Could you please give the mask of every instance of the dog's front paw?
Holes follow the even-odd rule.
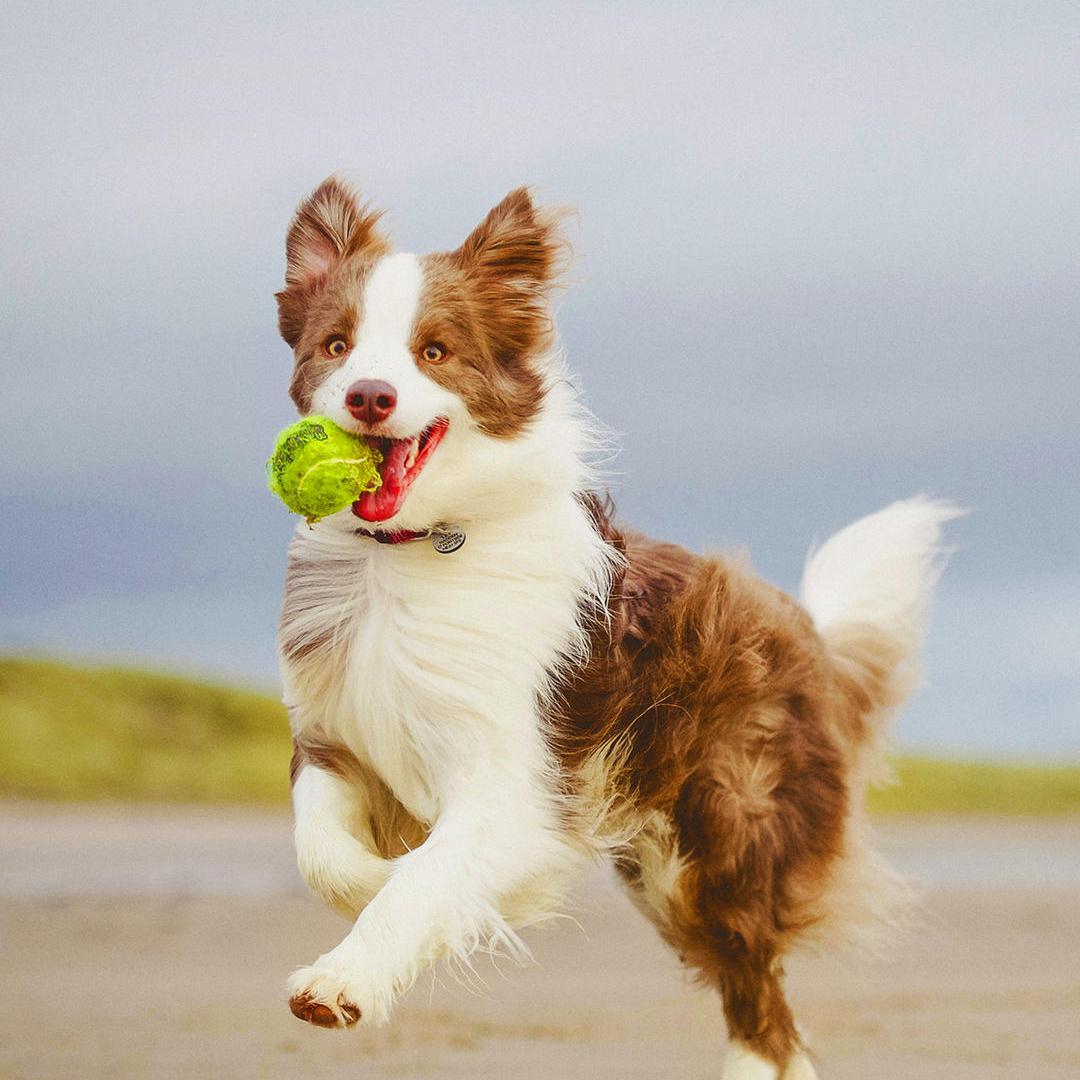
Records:
[[[317,1026],[329,1028],[353,1026],[362,1016],[361,1006],[358,1002],[360,995],[347,978],[331,970],[314,965],[298,969],[291,977],[288,984],[289,1006],[293,1014],[300,1019]]]
[[[388,1021],[398,998],[415,978],[416,969],[388,963],[385,955],[381,964],[379,950],[347,941],[317,959],[313,965],[297,969],[290,978],[287,986],[290,1008],[300,1019],[323,1027],[349,1027],[359,1021],[366,1025],[380,1026]]]

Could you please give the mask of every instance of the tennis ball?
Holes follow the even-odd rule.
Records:
[[[294,423],[279,433],[267,469],[270,490],[281,498],[289,509],[304,516],[309,524],[345,508],[358,499],[362,493],[375,490],[383,483],[376,467],[383,457],[362,439],[343,430],[326,416],[311,416]]]

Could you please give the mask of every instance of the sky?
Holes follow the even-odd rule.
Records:
[[[0,17],[0,94],[6,134],[0,177],[3,390],[0,401],[0,649],[115,660],[275,686],[274,631],[290,518],[264,489],[263,464],[276,431],[294,417],[286,391],[292,355],[277,336],[273,292],[282,285],[284,228],[299,198],[331,172],[343,172],[379,207],[402,250],[451,249],[511,187],[531,183],[541,201],[577,208],[568,228],[576,257],[558,310],[562,341],[584,395],[622,450],[606,467],[624,518],[698,550],[745,548],[763,575],[793,590],[808,546],[854,518],[919,490],[953,499],[973,511],[949,532],[956,550],[940,590],[927,647],[927,681],[897,729],[901,746],[940,753],[1075,758],[1080,751],[1080,9],[1067,3],[852,3],[142,4],[6,4]]]

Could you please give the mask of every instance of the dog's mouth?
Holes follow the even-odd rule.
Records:
[[[399,512],[411,487],[447,431],[450,421],[446,418],[437,418],[417,436],[397,439],[374,436],[367,437],[367,442],[381,453],[383,459],[377,467],[383,483],[377,490],[365,493],[352,506],[353,513],[361,519],[371,522],[385,521]]]

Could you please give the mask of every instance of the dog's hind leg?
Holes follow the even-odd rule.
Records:
[[[729,1046],[723,1080],[811,1080],[816,1075],[802,1047],[782,985],[782,969],[778,958],[767,944],[751,945],[736,932],[723,927],[681,926],[676,916],[675,931],[685,963],[698,970],[702,981],[719,991],[728,1028]]]
[[[789,1006],[784,995],[779,967],[775,965],[773,970],[763,970],[760,963],[729,953],[719,965],[718,981],[728,1027],[729,1047],[723,1080],[815,1080],[816,1073],[799,1041]]]
[[[745,800],[732,799],[732,785],[725,785],[721,813],[713,770],[708,766],[688,778],[674,814],[651,813],[615,863],[630,888],[631,897],[702,983],[716,990],[721,997],[730,1043],[723,1080],[814,1080],[816,1073],[800,1040],[782,985],[782,956],[792,942],[792,923],[802,912],[781,902],[787,882],[774,856],[770,856],[769,829],[741,829],[742,843],[724,857],[693,839],[699,825],[707,817],[710,835],[731,840],[740,833],[738,818],[745,814]]]
[[[729,1047],[723,1080],[815,1080],[816,1074],[802,1045],[783,990],[778,938],[756,930],[768,922],[764,912],[717,909],[717,895],[693,861],[686,861],[679,852],[673,822],[654,814],[615,862],[628,887],[632,899],[703,983],[719,992],[728,1027]]]
[[[701,859],[700,852],[689,854],[671,904],[668,932],[687,965],[698,972],[702,982],[716,989],[721,996],[730,1043],[725,1080],[813,1080],[815,1073],[803,1047],[783,987],[782,958],[792,944],[804,911],[785,901],[792,884],[770,852],[771,845],[762,838],[753,838],[735,860]],[[684,849],[691,846],[682,838]]]

